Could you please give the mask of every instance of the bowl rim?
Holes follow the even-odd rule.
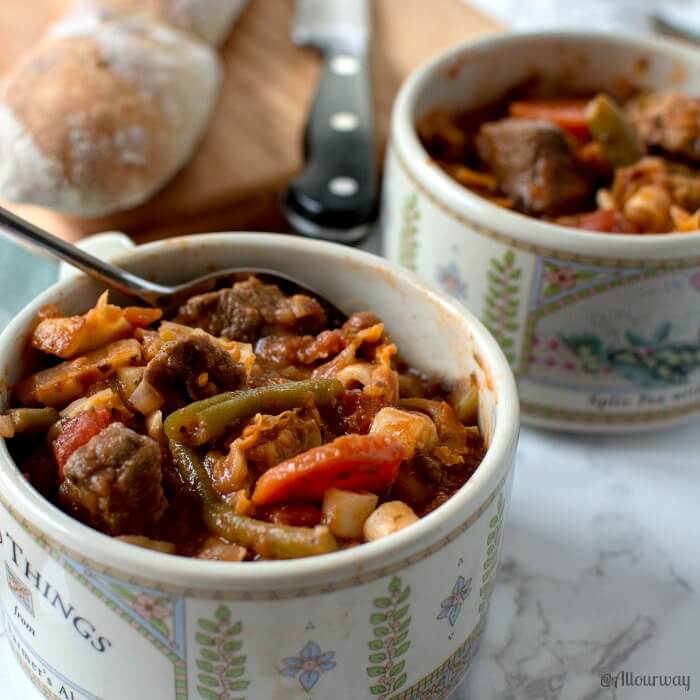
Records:
[[[700,253],[700,230],[659,234],[619,234],[581,230],[544,221],[525,214],[504,209],[457,183],[436,165],[419,140],[415,126],[414,109],[418,100],[430,86],[434,77],[448,66],[458,64],[468,66],[468,55],[484,52],[505,53],[517,47],[543,41],[570,42],[581,46],[593,42],[663,54],[692,66],[700,79],[700,52],[695,48],[661,37],[639,37],[627,32],[564,30],[526,31],[498,34],[475,40],[467,40],[451,47],[421,64],[402,85],[393,108],[390,143],[405,167],[437,200],[444,200],[463,216],[487,228],[495,228],[518,241],[537,245],[542,248],[619,258],[677,258]]]
[[[449,318],[462,324],[464,334],[471,337],[485,363],[497,397],[495,427],[486,456],[466,485],[441,506],[410,527],[392,536],[351,549],[303,559],[241,563],[236,566],[226,566],[221,562],[199,560],[160,553],[118,541],[79,522],[44,498],[24,478],[8,452],[6,442],[0,438],[0,492],[4,493],[3,502],[23,518],[50,542],[59,543],[59,548],[91,559],[110,571],[131,574],[176,587],[190,586],[220,591],[251,587],[284,589],[325,578],[338,578],[380,568],[388,561],[396,561],[400,552],[427,540],[437,541],[446,534],[445,522],[458,518],[460,523],[468,520],[510,473],[519,429],[519,406],[515,379],[504,355],[495,340],[479,320],[458,303],[411,272],[370,253],[336,244],[278,234],[247,232],[220,232],[186,236],[145,244],[114,258],[114,262],[125,266],[166,250],[182,251],[182,246],[206,247],[220,245],[275,249],[279,253],[290,248],[299,249],[312,255],[318,253],[390,274],[426,296],[448,312]],[[41,306],[86,283],[86,278],[81,275],[53,285],[22,309],[0,335],[0,362],[26,334],[27,328]]]

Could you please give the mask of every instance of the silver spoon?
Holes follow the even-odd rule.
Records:
[[[331,322],[335,324],[344,320],[346,315],[317,292],[292,277],[274,270],[263,268],[230,268],[214,272],[176,286],[167,286],[150,281],[93,256],[74,245],[59,238],[0,206],[0,227],[12,237],[47,252],[53,257],[63,261],[79,269],[98,281],[127,296],[141,301],[150,306],[172,310],[192,296],[214,290],[230,277],[254,274],[264,276],[266,281],[276,284],[289,292],[290,284],[294,293],[312,294],[322,303]]]

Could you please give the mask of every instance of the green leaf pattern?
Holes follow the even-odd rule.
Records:
[[[248,687],[250,682],[244,678],[247,656],[240,653],[243,647],[243,641],[236,638],[243,632],[240,620],[232,624],[230,607],[222,604],[215,610],[214,619],[200,618],[197,622],[196,642],[199,646],[199,657],[196,661],[197,670],[198,694],[205,700],[246,700],[242,694]]]
[[[418,244],[417,240],[418,228],[417,224],[420,218],[420,212],[418,208],[418,196],[415,191],[405,198],[401,213],[401,218],[402,222],[400,231],[399,254],[399,262],[414,272],[417,268],[417,250]]]
[[[516,256],[509,248],[501,259],[491,258],[490,268],[487,273],[488,284],[484,300],[483,320],[501,346],[509,362],[513,363],[515,358],[515,339],[519,327],[518,318],[520,304],[519,297],[522,269],[516,265]]]
[[[368,658],[367,676],[371,679],[370,692],[380,700],[385,700],[405,685],[407,678],[405,659],[401,659],[412,645],[409,637],[411,620],[409,599],[411,592],[410,586],[404,586],[400,577],[393,577],[389,584],[387,594],[374,599],[373,603],[375,610],[370,616],[370,623],[373,627],[374,638],[368,644],[370,651]]]
[[[488,607],[489,596],[494,583],[494,574],[498,558],[498,551],[500,543],[502,530],[505,505],[505,499],[502,492],[498,494],[495,514],[491,518],[489,522],[489,530],[487,536],[487,542],[486,559],[484,563],[480,589],[479,613],[484,616]]]

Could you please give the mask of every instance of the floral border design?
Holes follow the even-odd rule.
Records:
[[[537,323],[544,317],[579,301],[613,289],[626,286],[657,277],[677,270],[669,270],[651,269],[649,270],[638,270],[636,274],[628,274],[580,289],[570,294],[532,310],[528,315],[525,324],[525,330],[523,334],[518,372],[519,377],[528,373],[530,365],[530,358],[533,346]],[[542,261],[543,266],[547,263],[547,259]]]
[[[240,653],[243,647],[243,641],[237,638],[242,632],[242,621],[232,622],[230,607],[220,604],[214,612],[214,619],[199,618],[197,622],[197,632],[195,638],[198,645],[199,658],[195,661],[199,672],[197,689],[200,697],[206,700],[246,700],[241,696],[235,697],[231,694],[246,690],[251,683],[245,678],[247,656]]]
[[[594,376],[602,374],[611,374],[624,379],[640,388],[666,388],[687,385],[690,378],[700,367],[700,344],[696,343],[668,341],[672,330],[671,321],[665,321],[655,328],[650,337],[643,337],[629,329],[625,333],[625,345],[614,346],[606,345],[603,339],[595,333],[562,335],[561,339],[565,347],[578,362],[585,373]]]
[[[375,611],[370,616],[370,623],[373,627],[374,638],[369,642],[370,653],[368,659],[371,665],[367,669],[367,674],[372,680],[370,691],[372,695],[378,696],[378,700],[386,700],[392,693],[405,685],[407,678],[405,659],[399,660],[407,651],[411,645],[410,632],[411,617],[409,600],[411,592],[409,584],[404,587],[400,577],[394,576],[388,584],[388,596],[381,596],[374,599],[373,604]]]
[[[485,627],[484,618],[481,618],[468,637],[447,660],[437,668],[408,689],[396,695],[392,696],[390,700],[443,700],[449,697],[451,692],[455,689],[464,676],[471,662],[478,650],[480,641]]]
[[[526,377],[530,370],[530,361],[535,341],[537,325],[542,318],[579,301],[605,292],[609,290],[630,285],[696,267],[700,264],[700,260],[694,258],[683,265],[671,266],[661,261],[652,268],[645,268],[642,261],[627,261],[623,274],[603,279],[554,299],[541,306],[536,306],[531,309],[526,320],[521,346],[519,367],[517,373],[519,377]],[[659,421],[673,421],[700,411],[700,399],[684,405],[620,413],[597,413],[585,410],[559,408],[521,400],[521,408],[523,416],[537,418],[542,420],[593,426],[632,426]],[[597,267],[605,267],[617,264],[618,261],[585,260],[584,263]],[[700,268],[691,277],[690,283],[700,292]],[[544,258],[538,262],[543,272],[548,259]]]

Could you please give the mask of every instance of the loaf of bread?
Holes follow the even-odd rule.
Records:
[[[218,41],[233,19],[232,9],[238,0],[83,0],[75,10],[51,28],[44,40],[20,61],[5,78],[0,105],[0,197],[49,207],[81,216],[100,216],[132,207],[151,197],[185,164],[204,131],[216,101],[221,72],[217,53],[204,39]],[[218,32],[211,18],[218,18]],[[204,6],[215,9],[209,16]]]
[[[226,38],[233,22],[244,6],[246,0],[79,0],[74,11],[79,14],[86,9],[97,8],[110,16],[127,14],[155,20],[193,34],[207,43],[218,45]]]

